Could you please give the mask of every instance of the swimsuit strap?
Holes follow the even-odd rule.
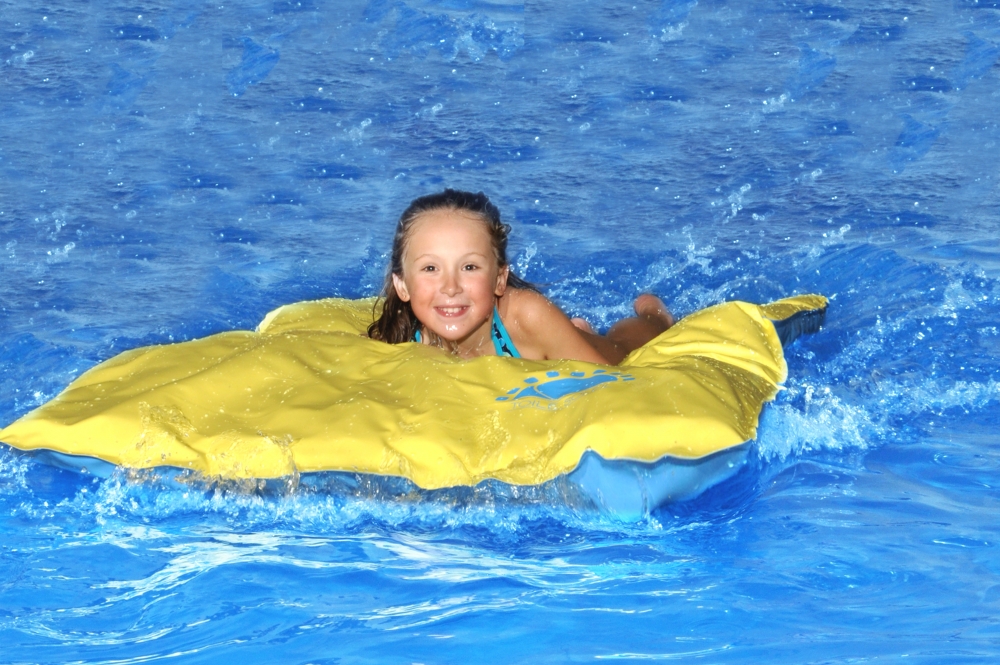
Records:
[[[497,356],[504,356],[516,358],[521,357],[514,344],[502,321],[497,308],[494,306],[492,322],[492,338]]]
[[[504,325],[496,307],[494,307],[491,329],[493,331],[491,336],[497,356],[503,356],[517,358],[521,357]],[[419,329],[414,332],[413,342],[422,343],[422,336]]]

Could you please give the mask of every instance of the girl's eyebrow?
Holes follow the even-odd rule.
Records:
[[[465,254],[460,257],[460,260],[464,260],[470,257],[489,258],[490,254],[484,254],[477,251],[473,251]],[[426,252],[426,253],[413,257],[412,261],[417,261],[422,259],[429,258],[433,260],[440,260],[439,256],[431,252]]]

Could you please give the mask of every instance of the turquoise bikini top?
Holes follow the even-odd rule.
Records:
[[[496,307],[494,307],[491,326],[492,330],[491,336],[497,356],[503,356],[517,358],[521,357],[503,323]],[[418,329],[414,335],[414,341],[419,343],[423,340],[421,334]]]

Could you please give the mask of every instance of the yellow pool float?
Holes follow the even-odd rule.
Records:
[[[613,367],[577,361],[539,361],[494,357],[463,360],[419,344],[390,345],[368,339],[363,333],[372,319],[373,300],[328,299],[286,305],[268,314],[255,331],[229,331],[193,341],[140,348],[123,353],[85,372],[55,398],[0,431],[0,440],[20,450],[49,450],[64,463],[86,471],[97,460],[128,468],[177,467],[220,478],[272,478],[323,471],[402,476],[424,490],[474,484],[490,479],[517,485],[538,485],[564,475],[598,506],[621,513],[647,512],[666,501],[691,496],[737,471],[756,432],[760,411],[776,394],[787,373],[781,344],[819,327],[828,301],[821,295],[802,295],[763,305],[732,301],[691,314]]]

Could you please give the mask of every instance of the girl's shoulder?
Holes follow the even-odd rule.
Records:
[[[557,317],[562,316],[561,310],[542,294],[531,289],[507,288],[501,303],[500,314],[506,325],[522,329],[528,332],[534,332],[538,329],[544,327],[547,320],[554,316]]]
[[[522,357],[529,359],[555,359],[568,358],[600,363],[607,362],[587,341],[562,310],[542,294],[532,290],[515,288],[507,290],[500,304],[500,315]]]

